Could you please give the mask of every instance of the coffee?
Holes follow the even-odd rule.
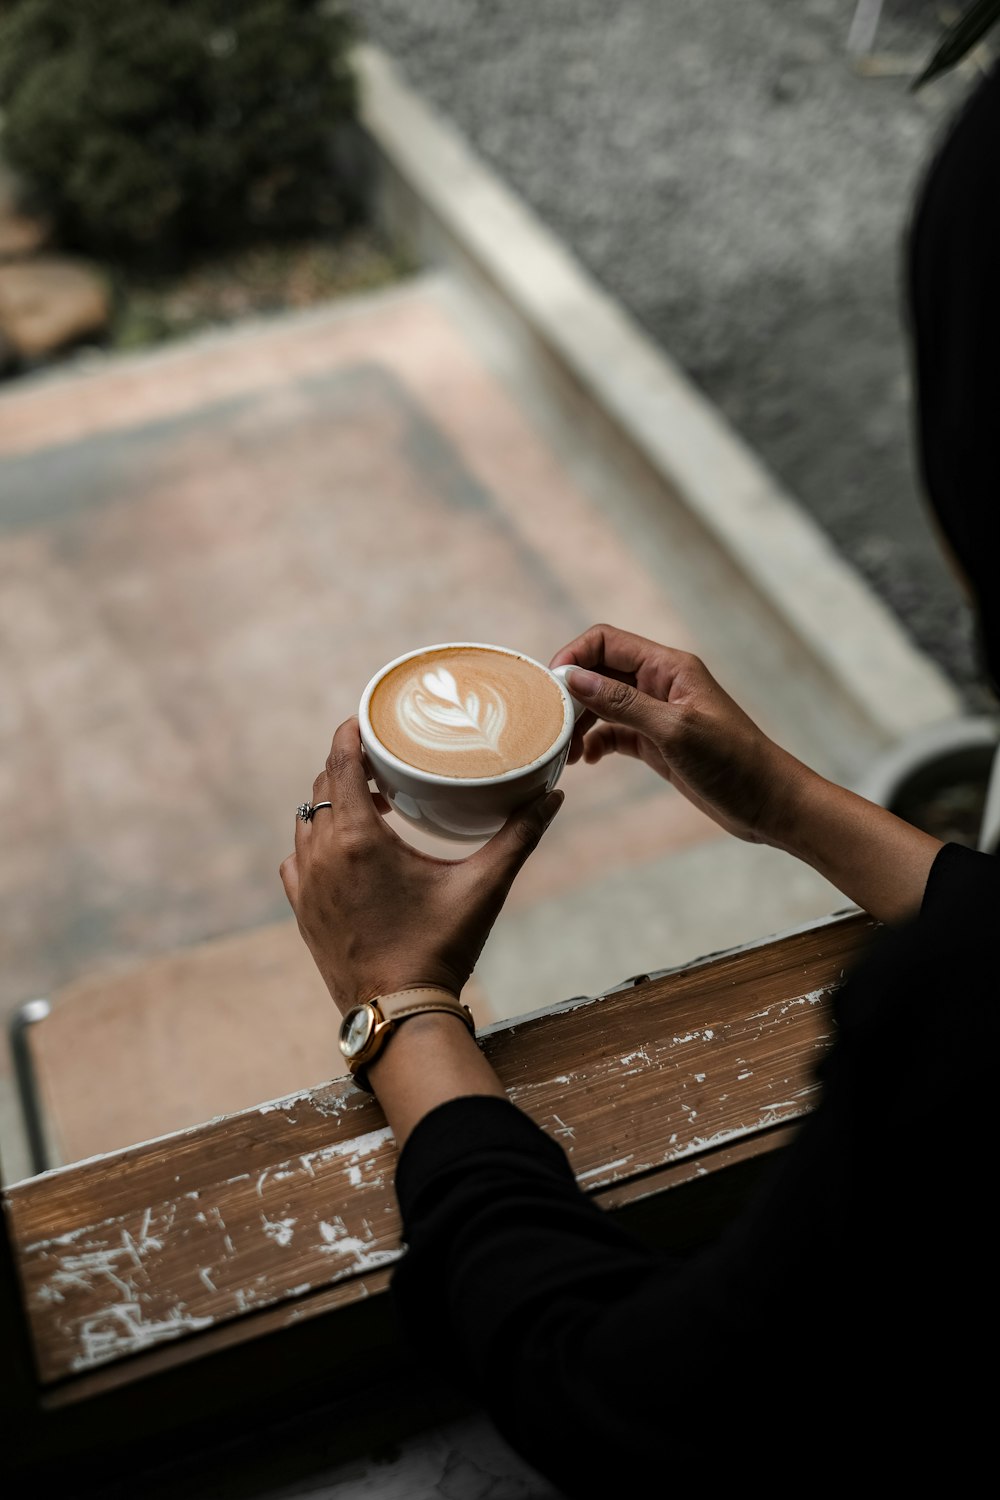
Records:
[[[564,695],[546,671],[523,658],[482,647],[455,646],[429,651],[403,661],[378,682],[369,701],[368,714],[375,737],[394,757],[419,770],[461,779],[497,776],[532,763],[549,749],[565,727]]]

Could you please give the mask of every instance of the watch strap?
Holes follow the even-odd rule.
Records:
[[[416,1015],[439,1012],[455,1014],[465,1022],[471,1034],[475,1035],[475,1023],[470,1008],[451,992],[442,987],[424,986],[373,996],[368,1003],[375,1006],[386,1022],[391,1023],[382,1034],[382,1039],[377,1051],[362,1062],[348,1065],[353,1081],[367,1093],[373,1092],[367,1077],[368,1066],[380,1055],[389,1036],[395,1028],[395,1023]]]
[[[470,1030],[474,1030],[474,1022],[471,1011],[457,996],[442,987],[425,986],[372,997],[374,1002],[386,1020],[397,1020],[424,1012],[446,1011],[459,1015],[466,1023]]]

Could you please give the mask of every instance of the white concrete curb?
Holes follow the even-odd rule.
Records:
[[[508,188],[479,160],[461,136],[404,83],[391,60],[377,48],[363,44],[354,53],[361,86],[362,122],[370,139],[442,229],[543,342],[587,394],[697,518],[824,673],[872,727],[875,740],[889,746],[930,723],[962,714],[960,696],[938,667],[913,645],[898,621],[712,405]]]

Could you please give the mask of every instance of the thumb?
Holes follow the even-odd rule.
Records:
[[[553,790],[514,811],[502,827],[467,863],[485,865],[502,871],[508,886],[536,847],[564,801],[565,793],[560,790]]]
[[[566,684],[573,696],[601,720],[631,728],[654,739],[663,728],[663,703],[641,692],[631,684],[577,667],[571,667],[566,674]]]

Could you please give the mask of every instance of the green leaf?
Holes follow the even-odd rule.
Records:
[[[975,45],[1000,17],[1000,0],[976,0],[969,8],[949,29],[922,72],[910,85],[910,92],[914,92],[924,84],[957,64]]]

